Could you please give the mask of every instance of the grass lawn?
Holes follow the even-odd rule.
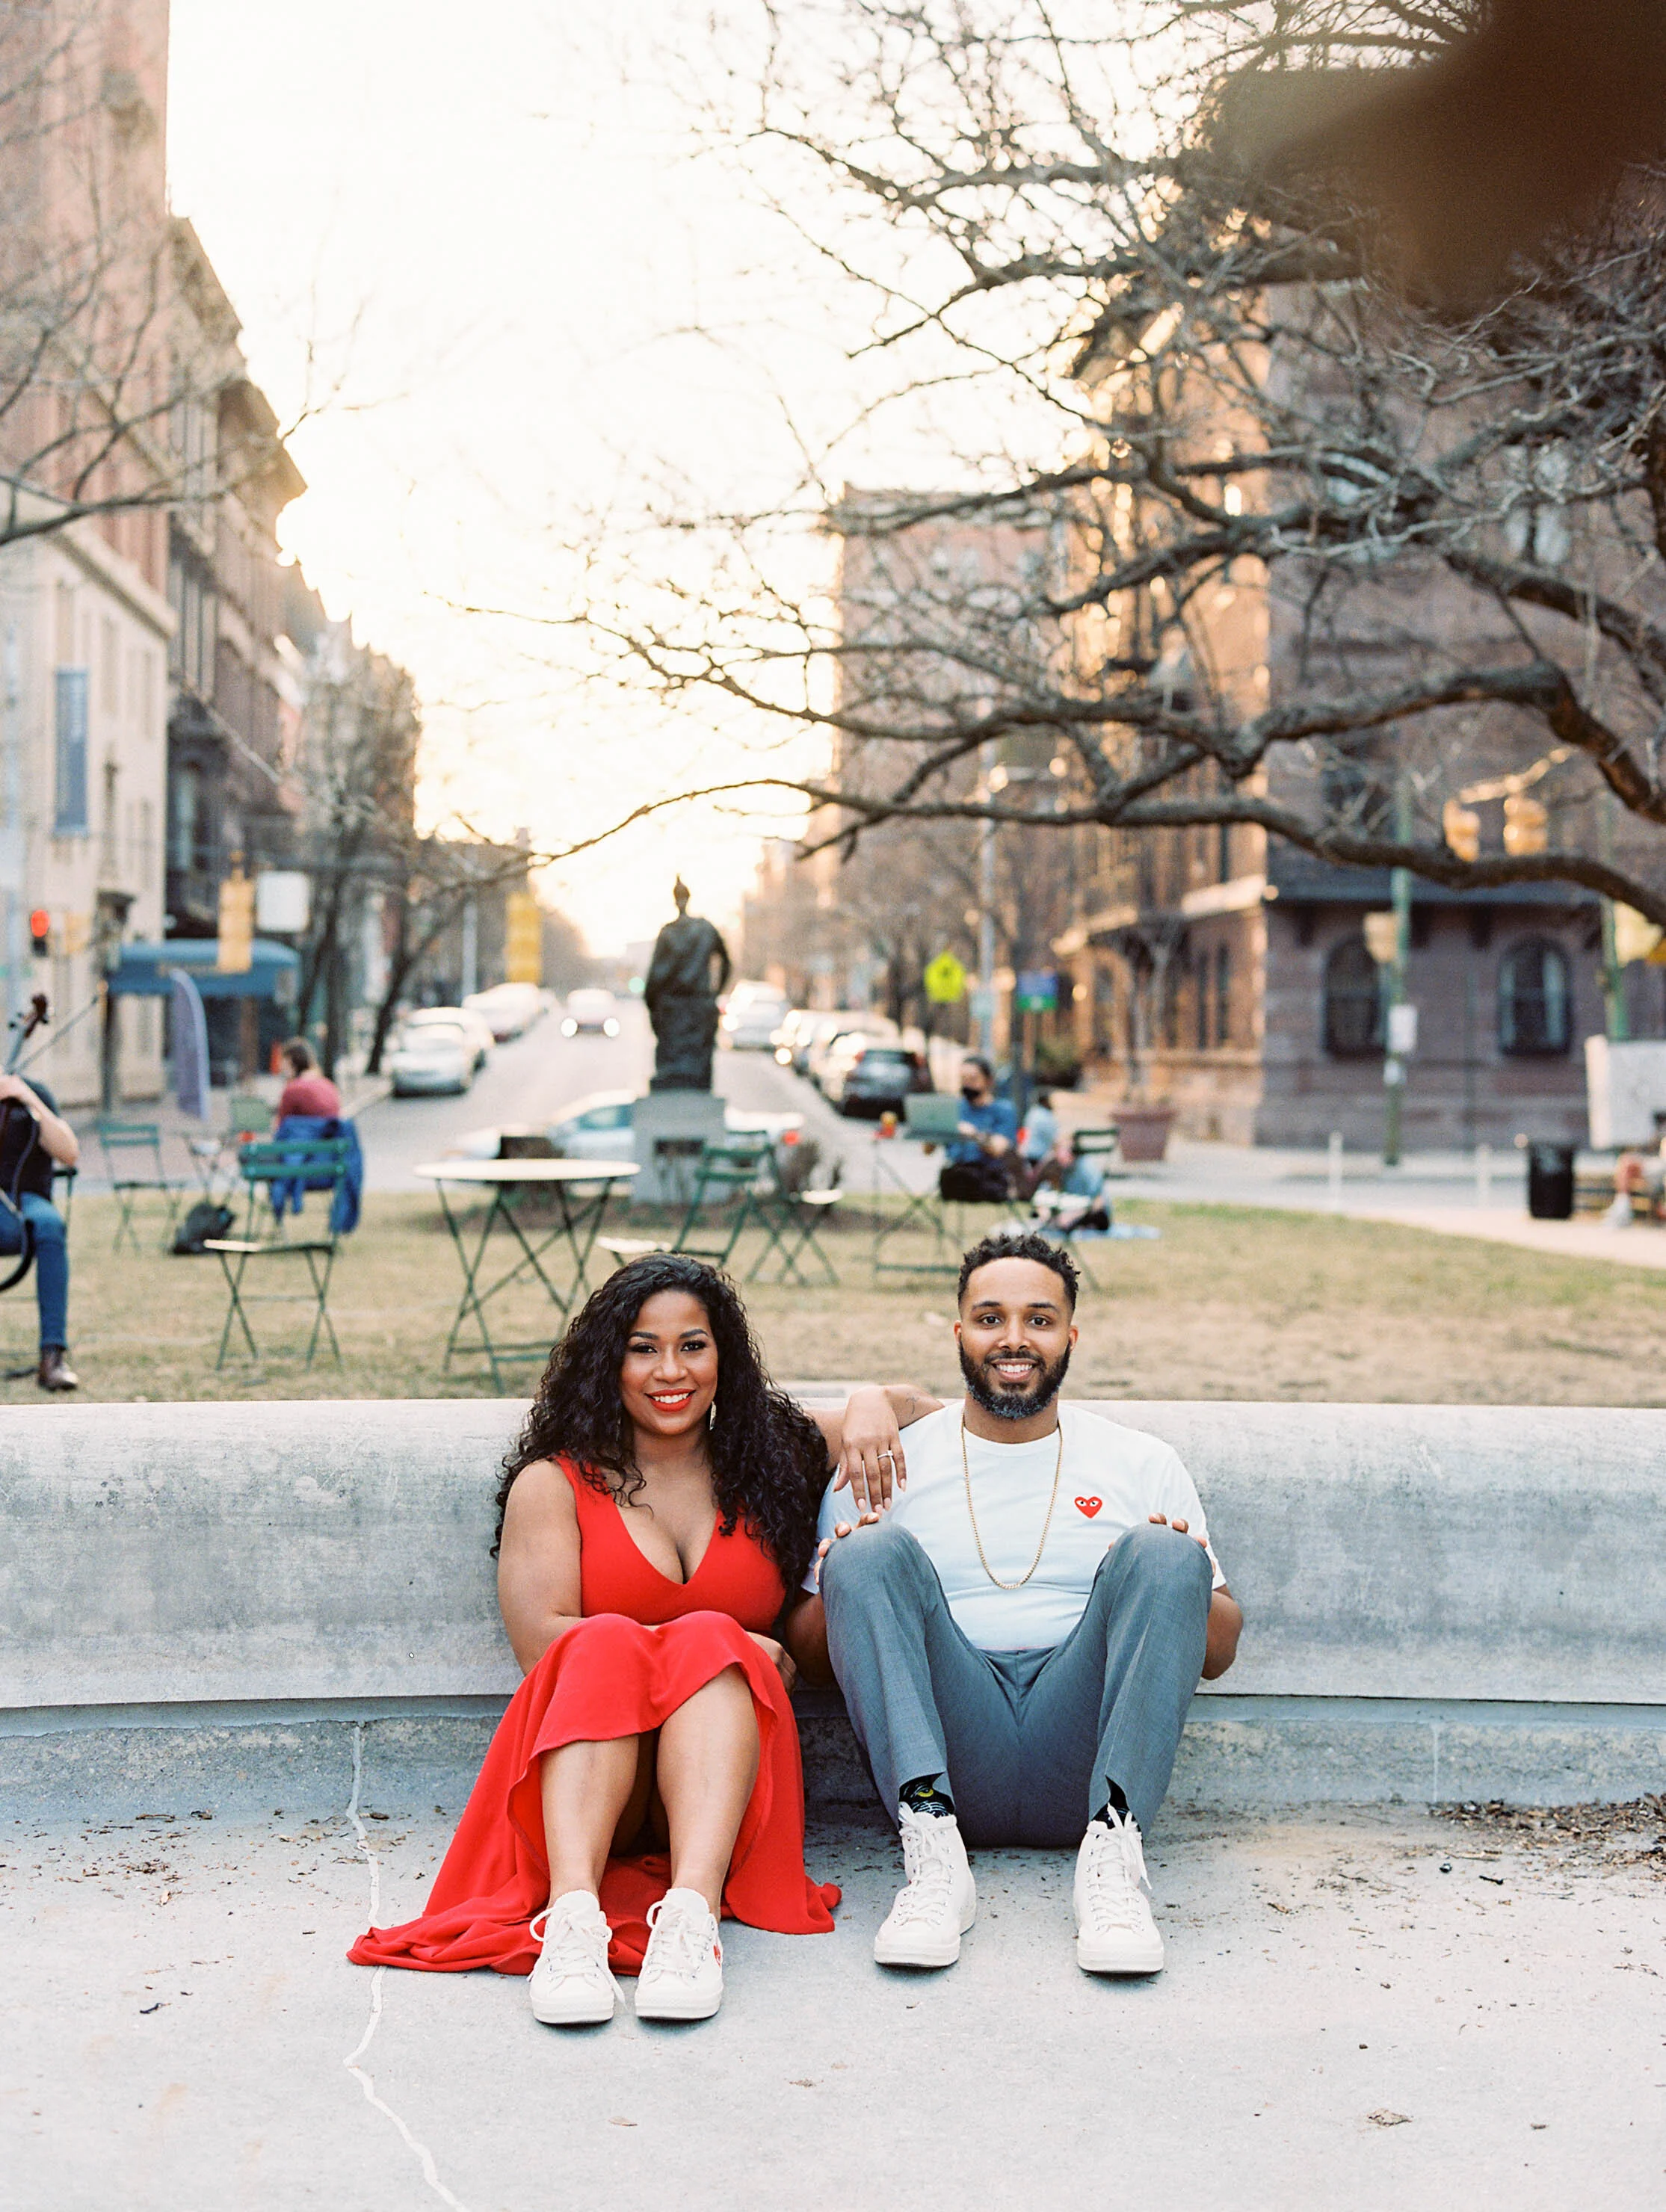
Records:
[[[1134,1206],[1118,1211],[1161,1227],[1162,1241],[1093,1246],[1102,1290],[1085,1297],[1073,1388],[1086,1395],[1122,1397],[1657,1405],[1666,1403],[1662,1343],[1666,1278],[1622,1266],[1554,1259],[1525,1250],[1330,1217],[1219,1207]],[[456,1256],[431,1199],[374,1196],[337,1264],[331,1302],[344,1360],[301,1364],[309,1317],[302,1305],[256,1307],[254,1328],[266,1355],[258,1366],[234,1355],[219,1375],[213,1365],[227,1299],[215,1260],[111,1251],[114,1201],[82,1196],[73,1207],[70,1336],[84,1397],[110,1400],[477,1395],[492,1389],[481,1362],[441,1372],[441,1353],[461,1285]],[[872,1284],[866,1236],[853,1226],[827,1238],[842,1285],[809,1291],[754,1285],[746,1294],[771,1367],[783,1378],[895,1376],[951,1388],[958,1373],[949,1328],[953,1282],[929,1275]],[[0,1306],[8,1366],[33,1357],[33,1278]],[[512,1293],[495,1312],[494,1334],[542,1341],[551,1333],[549,1304]],[[300,1261],[265,1266],[263,1287],[295,1288]],[[0,1384],[11,1403],[40,1402],[32,1381]],[[529,1390],[536,1366],[514,1369]]]

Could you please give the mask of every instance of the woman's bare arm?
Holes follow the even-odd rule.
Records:
[[[828,1650],[824,1608],[820,1596],[801,1591],[787,1609],[780,1626],[780,1638],[805,1681],[819,1686],[834,1680]]]
[[[563,1474],[549,1461],[538,1461],[524,1470],[509,1490],[498,1565],[499,1605],[512,1648],[524,1674],[529,1673],[553,1643],[581,1618],[580,1537],[576,1510],[570,1486]]]
[[[900,1431],[939,1408],[943,1402],[919,1387],[902,1384],[858,1387],[842,1407],[810,1409],[828,1444],[830,1464],[837,1470],[837,1487],[848,1486],[858,1511],[890,1504],[893,1484],[906,1485],[906,1462]]]

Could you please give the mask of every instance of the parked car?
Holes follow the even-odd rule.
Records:
[[[473,1072],[477,1073],[487,1066],[496,1040],[489,1023],[477,1010],[465,1006],[445,1006],[415,1009],[404,1017],[401,1033],[428,1026],[461,1027],[472,1043],[474,1049]]]
[[[496,1041],[503,1042],[520,1035],[542,1016],[544,1007],[544,995],[537,986],[528,983],[504,983],[483,992],[470,994],[464,999],[464,1008],[478,1013],[487,1022]]]
[[[736,983],[729,993],[720,1024],[720,1040],[732,1049],[773,1050],[775,1036],[790,1009],[785,993],[761,982],[743,981]]]
[[[825,1018],[832,1025],[821,1033],[807,1054],[806,1073],[828,1097],[827,1067],[832,1055],[842,1049],[843,1039],[870,1038],[893,1040],[898,1036],[897,1025],[885,1015],[864,1010],[846,1010]]]
[[[471,1086],[481,1057],[477,1037],[459,1020],[416,1019],[402,1027],[384,1063],[394,1097],[435,1092],[466,1093]]]
[[[569,1037],[588,1033],[613,1037],[621,1034],[614,994],[600,988],[580,988],[569,993],[561,1026],[562,1036]]]
[[[548,1125],[546,1133],[559,1157],[615,1159],[633,1158],[633,1109],[639,1094],[628,1090],[593,1091],[572,1102]],[[762,1113],[726,1106],[724,1123],[733,1135],[763,1135],[777,1141],[802,1129],[803,1116],[788,1113]]]
[[[923,1054],[893,1042],[867,1038],[846,1039],[850,1049],[839,1056],[830,1071],[826,1096],[842,1115],[878,1116],[887,1110],[902,1114],[907,1096],[931,1091],[932,1083]]]
[[[797,1042],[801,1035],[806,1035],[819,1017],[810,1009],[790,1009],[775,1036],[775,1058],[779,1064],[790,1067],[793,1066]]]

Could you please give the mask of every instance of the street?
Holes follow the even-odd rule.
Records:
[[[620,1036],[562,1036],[558,1013],[552,1013],[520,1037],[496,1048],[490,1063],[465,1097],[384,1098],[357,1116],[369,1190],[406,1192],[432,1188],[411,1172],[417,1164],[440,1158],[471,1130],[518,1124],[541,1128],[587,1092],[623,1089],[645,1092],[653,1068],[654,1042],[645,1009],[637,1000],[619,1000]],[[769,1053],[718,1051],[714,1059],[714,1088],[730,1103],[743,1109],[802,1115],[806,1133],[820,1144],[824,1161],[842,1158],[847,1187],[863,1193],[873,1188],[873,1122],[846,1120],[830,1109],[810,1083],[777,1065]],[[898,1139],[886,1143],[886,1159],[911,1188],[928,1178],[932,1167],[916,1146]]]

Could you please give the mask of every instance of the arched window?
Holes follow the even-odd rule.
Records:
[[[1380,1054],[1383,1049],[1383,991],[1378,969],[1362,937],[1346,939],[1334,948],[1327,959],[1324,975],[1324,1037],[1326,1050],[1339,1057],[1362,1057]]]
[[[1569,1048],[1572,1027],[1569,971],[1566,957],[1558,945],[1543,939],[1528,938],[1510,946],[1500,959],[1499,988],[1499,1041],[1504,1054],[1522,1056],[1547,1056],[1565,1054]]]

